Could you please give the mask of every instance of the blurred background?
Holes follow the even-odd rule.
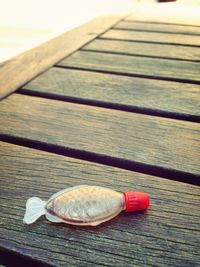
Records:
[[[200,13],[200,0],[178,0],[174,2],[164,3],[159,3],[155,0],[16,0],[0,0],[0,62],[7,60],[18,54],[23,52],[60,34],[76,27],[98,16],[102,16],[112,14],[124,12],[130,9],[134,12],[136,19],[141,20],[155,20],[161,18],[165,21],[175,21],[176,23],[187,24],[200,25],[199,21]]]

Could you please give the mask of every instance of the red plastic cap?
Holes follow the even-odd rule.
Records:
[[[150,204],[150,200],[148,194],[144,192],[124,192],[125,206],[125,211],[129,212],[143,210],[148,208]]]

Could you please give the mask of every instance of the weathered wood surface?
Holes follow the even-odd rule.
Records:
[[[181,172],[181,177],[187,176],[188,182],[196,179],[196,183],[199,183],[198,174],[200,170],[199,163],[199,153],[200,145],[198,140],[199,136],[199,125],[196,123],[176,120],[114,110],[70,103],[66,103],[62,101],[51,100],[23,95],[14,94],[6,99],[1,103],[0,116],[0,133],[4,135],[29,139],[63,147],[66,153],[76,153],[76,156],[82,153],[87,157],[88,152],[92,153],[90,158],[92,159],[99,155],[101,159],[105,157],[119,165],[124,162],[128,164],[132,169],[139,162],[145,165],[141,169],[150,166],[151,172],[158,167],[157,174],[167,171],[173,170],[175,180],[177,171]]]
[[[179,45],[200,46],[200,37],[198,36],[193,35],[177,34],[159,33],[151,32],[145,31],[147,32],[131,31],[132,30],[127,31],[125,30],[111,29],[101,36],[104,38],[121,40],[136,41],[150,42],[157,43],[174,44]]]
[[[39,74],[53,65],[60,60],[78,49],[85,44],[93,39],[113,25],[118,21],[126,15],[124,14],[117,14],[108,16],[99,17],[81,26],[63,34],[51,40],[15,57],[11,59],[0,64],[0,99],[11,93]]]
[[[147,22],[132,21],[127,20],[119,22],[116,26],[115,24],[114,28],[118,29],[129,30],[138,31],[142,31],[146,32],[147,31],[152,32],[171,33],[177,34],[177,33],[181,34],[196,35],[200,35],[200,27],[189,26],[173,24],[154,23],[145,21]],[[188,38],[190,37],[189,35]]]
[[[200,243],[199,227],[200,223],[199,188],[188,183],[200,184],[199,175],[200,170],[199,161],[200,149],[198,115],[200,63],[194,62],[198,56],[199,36],[185,33],[183,27],[176,25],[183,34],[150,32],[147,25],[144,33],[141,29],[110,30],[97,40],[85,46],[84,51],[76,52],[58,64],[60,68],[55,67],[28,84],[19,93],[8,97],[1,102],[0,113],[0,139],[11,144],[0,142],[0,173],[1,195],[0,252],[3,257],[0,262],[7,265],[10,259],[14,259],[19,266],[44,266],[44,264],[58,266],[198,266],[200,259],[199,253]],[[113,220],[95,228],[85,228],[53,224],[42,218],[30,227],[22,224],[26,199],[32,196],[38,196],[47,200],[52,193],[66,187],[80,184],[96,184],[109,187],[120,191],[134,189],[148,192],[151,198],[151,207],[148,211],[131,214],[123,213]],[[177,41],[180,45],[174,51],[178,60],[173,59],[173,53],[165,52],[166,48],[172,49]],[[97,36],[97,32],[90,31],[84,42]],[[163,31],[172,31],[173,26],[165,25]],[[114,31],[119,37],[105,37]],[[161,25],[151,25],[158,32]],[[18,79],[17,72],[7,82],[13,78]],[[80,37],[77,33],[76,40],[81,43]],[[152,45],[153,41],[156,48],[154,54]],[[188,184],[172,181],[174,180],[184,181]],[[134,39],[133,35],[139,38],[138,42]],[[119,32],[123,38],[120,42]],[[65,48],[70,47],[70,41]],[[142,55],[141,48],[145,51]]]
[[[96,39],[90,43],[83,48],[83,50],[101,51],[103,52],[116,53],[128,55],[135,55],[155,57],[161,58],[172,59],[185,60],[196,61],[200,61],[200,48],[197,47],[181,46],[165,44],[157,44],[125,41],[104,39]]]
[[[13,252],[18,253],[23,256],[27,256],[31,259],[57,266],[182,266],[198,266],[199,259],[200,239],[199,232],[200,222],[199,187],[115,168],[61,156],[1,142],[0,160],[1,206],[0,247],[11,251],[10,258]],[[26,199],[32,196],[37,196],[47,200],[55,192],[66,187],[79,184],[99,185],[109,187],[118,191],[122,191],[131,189],[145,191],[151,196],[151,206],[148,211],[129,214],[123,213],[111,221],[94,228],[90,227],[83,228],[67,225],[50,223],[43,217],[34,224],[30,226],[23,225],[22,220],[24,215]],[[10,259],[1,257],[5,262]]]
[[[152,58],[133,56],[123,55],[119,55],[106,53],[96,52],[83,51],[79,51],[74,53],[74,54],[58,63],[57,66],[68,67],[72,67],[76,68],[93,70],[105,72],[110,72],[119,74],[132,75],[143,77],[155,78],[160,79],[170,80],[185,81],[192,83],[200,83],[200,63],[196,62],[192,62],[172,60]]]
[[[75,102],[89,104],[99,106],[97,105],[113,108],[132,111],[137,111],[142,113],[153,114],[189,120],[198,120],[200,115],[199,97],[200,91],[199,85],[190,84],[165,81],[156,81],[149,79],[144,79],[133,77],[125,77],[121,76],[85,71],[58,68],[54,67],[29,83],[25,85],[22,90],[17,91],[25,94],[29,94]]]

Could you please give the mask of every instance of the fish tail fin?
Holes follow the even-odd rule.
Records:
[[[26,224],[31,224],[36,221],[39,217],[45,214],[45,206],[46,202],[41,200],[40,198],[36,197],[31,197],[33,198],[29,198],[26,203],[26,210],[23,221]]]

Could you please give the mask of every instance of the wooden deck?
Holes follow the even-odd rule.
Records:
[[[0,264],[13,267],[13,260],[17,266],[179,266],[199,266],[200,232],[200,163],[199,126],[200,114],[200,26],[194,26],[143,21],[134,21],[134,15],[125,18],[108,20],[95,31],[94,24],[84,31],[74,46],[63,50],[68,56],[54,66],[0,102],[0,171],[1,191],[0,198],[1,208],[0,231]],[[67,225],[50,223],[43,217],[31,226],[22,224],[26,200],[33,195],[46,200],[55,192],[67,187],[82,184],[106,186],[118,191],[133,190],[146,191],[151,197],[151,206],[148,211],[126,214],[122,212],[118,217],[97,227],[78,227]],[[14,81],[8,81],[9,86],[2,89],[3,97],[31,78],[27,76],[22,78],[14,77]],[[4,73],[12,67],[8,66],[2,66]],[[68,35],[65,35],[62,44],[67,44]],[[36,59],[34,67],[41,63]],[[58,58],[65,55],[60,51]]]

